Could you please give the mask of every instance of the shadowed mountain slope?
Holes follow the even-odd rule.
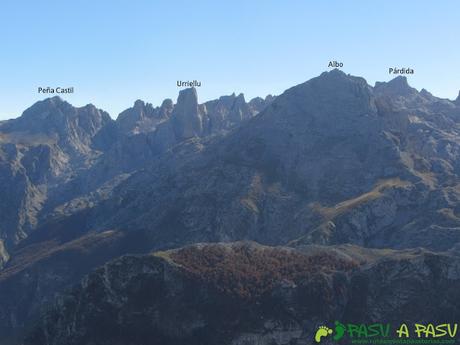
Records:
[[[460,240],[459,132],[460,108],[457,102],[436,98],[425,90],[419,92],[409,86],[405,77],[370,87],[365,80],[334,70],[290,89],[274,99],[256,99],[246,103],[241,96],[232,95],[199,105],[194,89],[182,90],[176,106],[167,100],[159,109],[139,101],[116,121],[108,121],[101,127],[83,125],[93,134],[86,136],[75,135],[79,142],[59,151],[81,168],[72,171],[72,164],[63,164],[57,176],[46,180],[55,158],[34,163],[37,157],[45,156],[50,144],[20,144],[12,142],[11,133],[17,133],[25,125],[0,124],[1,154],[5,194],[19,196],[14,203],[5,199],[0,206],[7,212],[28,209],[27,217],[16,216],[31,226],[19,237],[17,223],[4,228],[18,237],[8,248],[0,245],[0,254],[5,264],[0,274],[0,296],[9,296],[0,307],[0,322],[4,334],[21,332],[53,298],[97,266],[121,255],[166,250],[200,242],[227,242],[250,240],[266,245],[300,248],[305,246],[353,244],[351,251],[361,254],[362,248],[391,248],[395,257],[404,256],[408,249],[423,247],[440,255],[425,251],[416,257],[423,262],[409,269],[407,281],[426,271],[425,261],[433,257],[443,262],[447,251],[455,252]],[[348,312],[371,319],[382,312],[359,299],[360,308]],[[46,182],[32,182],[30,170],[46,162],[36,180]],[[244,261],[238,260],[237,272],[252,274]],[[215,273],[189,267],[212,280]],[[157,335],[172,342],[167,332],[161,329]],[[78,108],[67,115],[72,120],[83,109]],[[90,114],[105,118],[100,111],[90,110]],[[379,276],[375,274],[367,282],[373,285]],[[66,316],[60,314],[63,324],[67,324]],[[398,267],[396,259],[388,267]]]
[[[351,246],[331,247],[304,247],[295,249],[280,247],[266,247],[250,243],[202,244],[140,257],[125,256],[94,271],[69,293],[59,298],[30,335],[26,344],[42,345],[103,344],[190,344],[194,345],[219,344],[241,345],[246,344],[276,345],[287,344],[313,344],[314,332],[319,325],[330,324],[337,319],[343,322],[401,322],[441,322],[448,314],[451,319],[459,318],[460,259],[456,256],[413,250],[400,252],[363,249]]]

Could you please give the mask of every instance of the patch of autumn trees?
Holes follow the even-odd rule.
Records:
[[[320,272],[327,273],[334,271],[347,271],[356,266],[354,262],[342,259],[326,253],[318,253],[310,256],[294,250],[257,246],[246,244],[228,245],[214,244],[216,245],[196,246],[186,247],[170,254],[172,259],[194,277],[205,282],[223,292],[247,299],[259,297],[271,290],[283,281],[296,284]]]

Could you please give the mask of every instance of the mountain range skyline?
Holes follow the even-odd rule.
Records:
[[[176,93],[176,80],[198,80],[202,82],[200,96],[202,100],[214,99],[221,95],[242,92],[249,98],[271,93],[279,94],[292,85],[298,84],[313,77],[326,68],[331,60],[342,62],[347,73],[366,76],[370,83],[389,80],[388,68],[412,68],[415,72],[409,83],[419,89],[428,84],[433,94],[445,98],[455,98],[458,92],[460,51],[454,43],[460,35],[457,16],[460,6],[457,1],[443,0],[434,5],[428,1],[401,3],[395,0],[374,2],[356,1],[350,3],[336,0],[320,3],[293,0],[287,4],[257,0],[249,3],[239,0],[225,3],[202,0],[195,2],[138,0],[133,2],[101,0],[97,2],[85,0],[74,3],[45,0],[38,3],[29,3],[26,12],[22,2],[3,2],[0,6],[0,25],[2,52],[0,95],[0,120],[19,116],[25,104],[31,104],[43,97],[37,93],[37,87],[75,87],[75,93],[66,100],[77,105],[93,103],[112,114],[118,114],[137,98],[156,104]]]
[[[170,98],[156,107],[139,100],[114,120],[104,111],[92,105],[77,108],[59,98],[48,98],[29,107],[19,118],[0,123],[0,194],[5,196],[0,202],[0,342],[17,345],[20,338],[33,345],[104,344],[117,341],[123,344],[151,344],[152,338],[163,344],[277,344],[312,344],[314,333],[326,320],[372,323],[382,320],[397,322],[442,322],[447,314],[455,321],[460,314],[460,162],[460,102],[437,98],[425,89],[415,90],[403,76],[371,86],[364,79],[335,69],[288,89],[280,95],[246,101],[242,95],[230,95],[200,104],[196,88],[181,89],[175,104]]]
[[[127,104],[128,108],[124,108],[118,113],[111,113],[107,111],[103,107],[99,107],[97,103],[93,102],[78,104],[78,105],[72,102],[67,95],[61,94],[57,94],[51,96],[43,97],[35,102],[39,102],[54,98],[68,103],[77,108],[83,108],[87,106],[94,106],[100,110],[105,111],[113,120],[117,120],[119,116],[129,108],[129,104]],[[245,93],[241,92],[238,93],[234,91],[219,97],[202,100],[199,99],[201,88],[191,87],[183,87],[181,88],[177,88],[176,94],[182,90],[195,89],[197,93],[199,102],[204,103],[215,101],[221,97],[241,96],[249,101],[253,101],[257,99],[269,97],[276,97],[276,93],[270,93],[266,95],[258,95],[248,98],[247,99]],[[363,77],[369,87],[375,88],[378,84],[392,81],[400,79],[404,79],[406,83],[419,92],[427,89],[423,87],[419,89],[414,87],[410,81],[410,77],[403,75],[395,76],[387,80],[379,80],[374,83],[370,83]],[[138,101],[150,106],[158,106],[166,101],[170,101],[174,103],[173,98],[167,97],[156,103],[151,102],[145,99],[137,98],[130,104],[135,105]],[[449,98],[447,97],[441,97],[438,95],[430,93],[437,98],[455,102],[460,100],[460,87],[456,97]],[[323,71],[322,73],[327,73],[331,71],[339,71],[350,76],[354,74],[344,72],[342,69],[336,68]],[[16,119],[22,115],[22,113],[16,116],[8,118],[0,119],[0,121],[6,121]],[[278,93],[281,94],[288,89]]]

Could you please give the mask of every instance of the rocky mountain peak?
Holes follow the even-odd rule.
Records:
[[[176,138],[180,140],[186,139],[195,136],[200,136],[203,130],[202,115],[199,108],[197,92],[195,88],[186,88],[188,89],[181,90],[178,97],[177,103],[172,113],[173,123],[173,127]]]
[[[166,99],[162,102],[161,107],[163,109],[170,109],[171,109],[171,111],[174,106],[173,102],[170,98]]]
[[[399,76],[393,79],[388,82],[388,87],[390,87],[394,89],[402,92],[406,92],[413,89],[409,86],[408,82],[407,77],[403,76]]]
[[[245,103],[246,103],[244,94],[242,93],[240,93],[236,98],[236,102],[240,104]]]
[[[68,157],[77,157],[88,156],[92,151],[94,142],[98,133],[109,124],[113,122],[108,113],[95,107],[92,103],[82,107],[75,107],[58,97],[53,97],[37,102],[25,111],[20,118],[7,121],[1,128],[1,132],[5,134],[13,143],[29,146],[46,145],[57,146],[61,154],[68,155]],[[63,156],[57,160],[64,162]]]
[[[313,82],[320,84],[339,83],[339,85],[343,83],[350,83],[350,82],[367,85],[367,83],[365,79],[361,77],[354,76],[346,73],[341,70],[337,69],[332,69],[332,70],[324,72],[317,77],[311,79],[306,83]]]
[[[151,103],[146,103],[141,100],[136,100],[132,108],[127,109],[120,114],[117,119],[117,125],[121,133],[130,135],[142,132],[149,132],[155,130],[158,124],[168,117],[172,110],[172,101],[170,102],[164,101],[161,107],[154,108]]]
[[[54,97],[45,99],[37,102],[24,111],[20,118],[25,119],[30,119],[30,121],[42,120],[46,119],[49,115],[54,113],[58,115],[63,115],[69,111],[73,107],[68,103],[60,98],[58,95]]]
[[[253,113],[257,114],[261,111],[272,102],[275,98],[275,97],[271,95],[267,95],[265,98],[257,97],[256,97],[252,99],[248,102],[248,105]]]
[[[83,132],[90,136],[94,135],[97,131],[108,123],[112,121],[108,113],[95,107],[91,104],[77,108],[57,96],[39,101],[24,111],[21,117],[9,121],[2,127],[2,131],[7,132],[26,132],[38,134],[64,136],[72,133]],[[70,128],[81,128],[76,132]]]
[[[144,108],[145,106],[145,102],[139,99],[137,100],[136,100],[134,104],[134,108]]]
[[[429,98],[433,97],[432,93],[431,93],[427,90],[424,88],[422,88],[421,92],[420,90],[420,95],[425,96],[423,97]]]
[[[375,85],[375,90],[379,93],[386,95],[395,97],[400,96],[406,97],[410,96],[414,96],[418,94],[418,91],[410,86],[408,82],[407,77],[403,76],[399,76],[387,82],[377,82]]]
[[[276,97],[277,96],[274,96],[270,94],[266,96],[264,100],[266,103],[269,103],[273,101]]]
[[[55,105],[65,103],[68,103],[59,96],[52,96],[54,97],[50,97],[42,101],[45,103]]]
[[[188,88],[180,91],[179,94],[176,107],[178,108],[187,109],[193,109],[198,106],[198,98],[197,91],[196,89],[192,87],[193,88]]]
[[[460,105],[460,90],[459,93],[455,101],[454,102],[459,105]]]
[[[338,124],[336,121],[348,121],[348,119],[358,116],[362,118],[362,114],[370,114],[375,112],[375,105],[373,101],[372,89],[363,78],[348,75],[339,70],[331,70],[333,71],[323,73],[318,77],[312,79],[304,83],[293,87],[275,99],[270,107],[278,113],[283,109],[284,113],[283,118],[278,120],[286,122],[288,118],[292,126],[309,126],[307,120],[312,121],[314,119],[316,126],[321,124],[327,128],[336,128]],[[348,127],[351,125],[344,122],[344,126]]]
[[[316,93],[322,97],[334,96],[333,98],[340,96],[348,97],[351,96],[355,98],[368,98],[370,93],[370,88],[365,79],[347,74],[342,71],[337,69],[334,69],[328,72],[323,72],[321,75],[291,89],[296,89],[300,92],[304,92],[306,91]],[[322,101],[321,99],[315,101]]]
[[[341,70],[337,68],[335,68],[329,71],[326,71],[321,74],[320,77],[325,77],[327,76],[332,77],[330,76],[339,77],[347,77],[347,74]]]

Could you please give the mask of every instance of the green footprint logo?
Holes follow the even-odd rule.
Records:
[[[338,341],[344,336],[346,328],[345,325],[344,325],[338,321],[335,321],[335,334],[333,338],[336,341]]]
[[[322,338],[331,335],[333,332],[333,330],[325,326],[320,326],[316,332],[315,337],[315,341],[318,343],[320,343]]]

